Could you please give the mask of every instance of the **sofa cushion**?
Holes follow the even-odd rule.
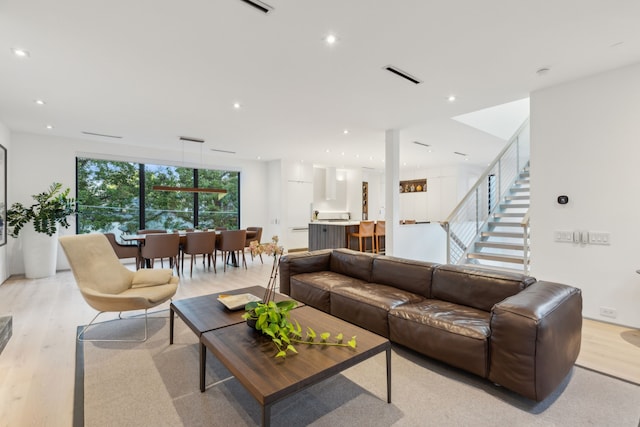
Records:
[[[290,294],[290,277],[300,273],[305,273],[329,270],[329,266],[332,250],[328,249],[309,252],[294,252],[283,256],[280,261],[280,292],[286,294]]]
[[[480,310],[444,301],[431,299],[426,299],[419,302],[400,305],[390,310],[389,315],[389,324],[390,340],[429,356],[483,377],[488,376],[489,357],[490,313]]]
[[[440,265],[434,269],[431,286],[431,297],[437,299],[471,307],[486,311],[490,311],[493,305],[511,296],[515,295],[528,286],[535,282],[535,278],[522,274],[488,270],[476,267],[457,265]]]
[[[330,271],[320,271],[318,272],[298,274],[290,277],[290,291],[289,295],[294,299],[326,312],[330,312],[330,307],[331,293],[332,289],[338,286],[359,286],[365,283],[365,281]]]
[[[429,298],[431,297],[431,281],[433,269],[438,264],[410,260],[386,256],[379,256],[373,260],[372,278],[372,282],[391,286]]]
[[[373,283],[362,283],[337,286],[332,289],[330,313],[335,316],[383,336],[389,337],[388,324],[388,312],[392,308],[405,303],[422,301],[423,297],[400,289],[385,285]]]
[[[367,282],[371,282],[371,273],[373,261],[376,255],[364,253],[348,249],[334,249],[331,255],[330,266],[331,271],[353,277]]]

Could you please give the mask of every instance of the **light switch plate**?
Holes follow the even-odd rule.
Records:
[[[606,232],[589,232],[589,244],[600,245],[610,245],[610,240],[611,238],[610,233]]]

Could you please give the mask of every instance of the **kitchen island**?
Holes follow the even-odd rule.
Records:
[[[339,221],[314,221],[309,224],[309,239],[308,246],[309,250],[344,248],[348,247],[348,237],[349,233],[357,232],[360,221],[348,220],[341,220]]]

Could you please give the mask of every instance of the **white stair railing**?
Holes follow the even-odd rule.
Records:
[[[456,264],[463,262],[469,249],[473,244],[491,215],[495,212],[505,195],[518,177],[520,173],[529,160],[530,153],[529,140],[529,118],[518,129],[507,144],[445,221],[440,223],[447,233],[447,263]]]

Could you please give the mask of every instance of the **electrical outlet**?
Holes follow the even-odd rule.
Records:
[[[616,318],[617,316],[617,311],[615,308],[605,307],[600,307],[600,315],[604,317]]]

